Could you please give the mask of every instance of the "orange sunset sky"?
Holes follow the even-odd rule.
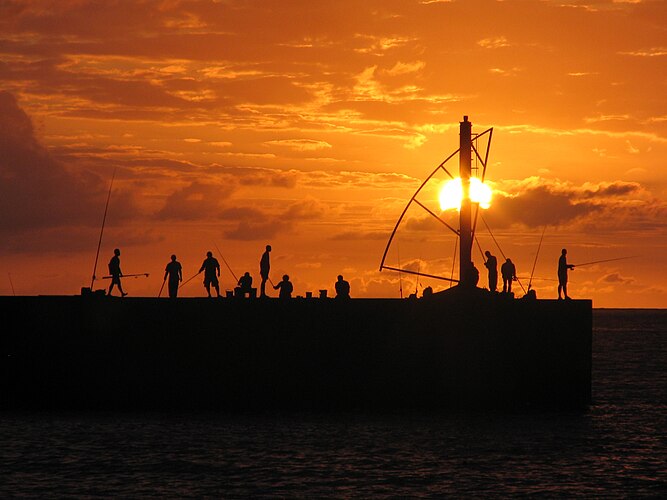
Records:
[[[351,282],[353,297],[396,297],[426,286],[447,287],[445,282],[377,270],[388,238],[408,199],[437,165],[458,147],[458,123],[468,114],[476,134],[494,126],[487,176],[495,197],[484,216],[504,253],[514,261],[526,287],[545,226],[533,284],[539,298],[556,298],[556,262],[564,246],[573,264],[632,256],[628,259],[582,267],[570,273],[570,296],[593,299],[594,307],[667,307],[667,2],[644,0],[447,1],[443,0],[360,1],[110,0],[3,0],[0,9],[0,295],[75,294],[90,282],[109,183],[116,172],[98,268],[101,277],[115,247],[120,247],[124,273],[150,273],[150,278],[124,279],[129,296],[157,296],[170,254],[177,253],[187,279],[196,273],[208,249],[219,257],[218,247],[237,276],[248,270],[258,280],[258,262],[266,243],[272,244],[272,280],[289,273],[298,295],[325,288],[330,291],[339,272]],[[386,263],[444,276],[450,276],[456,238],[426,212],[409,210]],[[198,277],[180,290],[183,296],[202,296],[205,292]],[[482,247],[501,255],[482,223],[477,234]],[[222,290],[235,283],[222,261]],[[478,248],[472,256],[487,282]],[[436,201],[436,188],[423,193]]]

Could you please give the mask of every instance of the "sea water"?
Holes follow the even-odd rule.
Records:
[[[665,497],[667,493],[667,310],[595,310],[593,340],[593,403],[588,411],[579,413],[411,412],[377,413],[263,413],[243,414],[209,413],[102,413],[0,412],[0,496],[61,497],[111,496],[116,497],[209,497],[232,498],[293,497],[318,498],[473,497],[529,495],[573,497]]]

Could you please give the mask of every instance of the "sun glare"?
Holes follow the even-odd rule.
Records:
[[[445,182],[441,188],[439,195],[439,200],[441,211],[452,209],[460,210],[461,202],[463,197],[461,179],[457,178]],[[488,185],[484,184],[477,178],[471,178],[470,183],[470,197],[472,202],[479,203],[481,208],[488,209],[492,198],[492,190]]]

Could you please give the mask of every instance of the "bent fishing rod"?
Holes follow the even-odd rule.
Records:
[[[117,168],[114,168],[110,184],[104,212],[102,224],[96,255],[93,274],[92,276],[90,288],[92,291],[94,283],[96,279],[96,272],[102,240],[108,209],[110,198],[112,191],[113,183],[116,173]]]
[[[149,273],[137,273],[135,274],[123,274],[118,277],[122,277],[120,278],[128,277],[132,277],[136,278],[141,277],[149,277]],[[102,279],[110,279],[114,277],[115,276],[108,275],[107,276],[103,276]]]
[[[575,267],[579,267],[596,264],[610,262],[639,257],[635,255],[636,256],[630,256],[617,258],[601,260],[583,263],[584,264],[571,264]]]

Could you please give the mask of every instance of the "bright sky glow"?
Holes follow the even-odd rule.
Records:
[[[442,211],[453,209],[460,210],[461,203],[463,195],[461,180],[459,177],[445,182],[441,188],[439,195],[439,200],[440,206]],[[477,178],[471,178],[470,191],[470,197],[473,202],[479,203],[481,208],[488,209],[490,206],[492,195],[492,190],[488,185],[484,184]]]

